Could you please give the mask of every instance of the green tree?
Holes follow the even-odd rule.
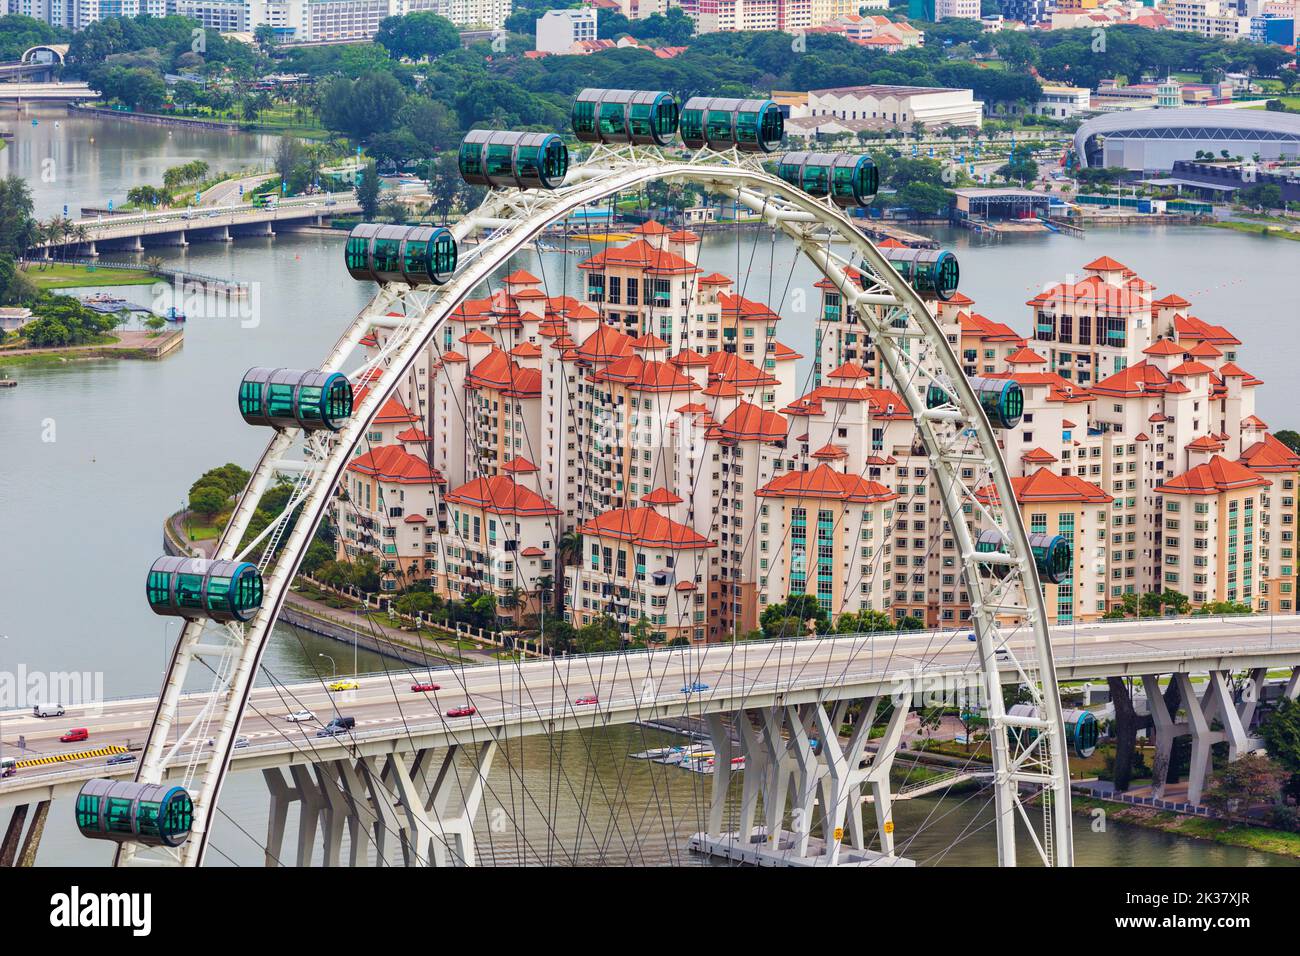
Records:
[[[375,220],[379,213],[379,198],[380,184],[376,167],[373,162],[368,164],[363,168],[361,180],[356,189],[357,200],[361,207],[363,218],[369,221]]]
[[[617,623],[609,616],[603,616],[576,631],[573,639],[575,649],[581,653],[596,653],[617,650],[622,646],[622,640]]]
[[[1287,774],[1267,756],[1252,753],[1246,754],[1216,770],[1209,786],[1203,795],[1202,802],[1211,809],[1219,813],[1231,816],[1242,816],[1251,808],[1263,802],[1276,802]]]
[[[460,44],[459,32],[454,24],[444,17],[428,11],[421,11],[403,16],[387,17],[380,22],[375,42],[386,49],[394,56],[417,60],[426,57],[432,59],[459,48]]]

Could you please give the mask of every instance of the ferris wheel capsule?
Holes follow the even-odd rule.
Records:
[[[1041,581],[1050,584],[1060,584],[1072,579],[1072,568],[1073,550],[1071,545],[1063,536],[1036,532],[1028,535],[1031,552]],[[976,542],[975,549],[977,553],[1005,553],[1005,539],[1002,533],[994,528],[980,532]],[[1005,577],[1009,569],[1007,564],[988,564],[989,574],[995,577]]]
[[[879,189],[879,170],[869,156],[842,153],[790,152],[782,155],[777,164],[777,176],[786,182],[817,198],[830,197],[835,204],[843,208],[869,205]]]
[[[148,846],[179,847],[188,840],[193,820],[193,799],[183,787],[166,784],[154,784],[96,778],[83,784],[75,802],[76,823],[82,835],[89,838],[123,843],[134,842]]]
[[[706,147],[713,150],[725,150],[735,148],[743,152],[774,152],[780,147],[784,134],[784,119],[779,107],[771,100],[694,97],[686,101],[682,109],[679,127],[684,144],[694,149]]]
[[[620,143],[665,146],[670,145],[677,131],[679,116],[678,103],[670,92],[611,89],[584,89],[574,99],[571,114],[572,131],[579,141],[611,144]]]
[[[969,382],[992,427],[1002,429],[1014,428],[1020,423],[1024,408],[1024,394],[1018,383],[1012,379],[970,377]],[[926,406],[932,409],[949,403],[951,398],[946,389],[937,384],[931,384],[926,393]]]
[[[559,136],[549,133],[490,130],[471,130],[462,141],[458,156],[459,168],[463,179],[470,184],[498,188],[541,189],[552,190],[561,186],[568,171],[569,157],[567,148]]]
[[[338,431],[352,414],[354,398],[352,387],[346,376],[339,372],[253,367],[246,372],[241,381],[238,398],[241,415],[248,424],[278,428],[298,427],[308,431],[325,429]]]
[[[151,609],[158,615],[211,620],[220,622],[249,621],[261,606],[263,597],[263,579],[257,567],[249,562],[166,556],[155,560],[148,573],[146,592]]]
[[[957,291],[960,275],[958,260],[953,253],[945,250],[923,249],[898,246],[885,246],[879,250],[903,279],[919,293],[946,301]]]
[[[443,227],[388,225],[361,223],[353,228],[345,245],[345,262],[351,277],[360,281],[397,282],[412,286],[441,285],[449,281],[456,268],[458,257],[457,243],[451,231]]]

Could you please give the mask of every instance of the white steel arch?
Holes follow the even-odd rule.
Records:
[[[784,233],[840,290],[846,305],[856,308],[897,388],[909,406],[941,489],[945,514],[962,559],[976,634],[993,760],[999,863],[1015,865],[1017,816],[1039,856],[1048,865],[1073,864],[1067,763],[1054,666],[1037,572],[993,430],[944,335],[923,301],[837,206],[809,196],[763,170],[758,159],[743,154],[702,151],[682,161],[651,147],[597,147],[558,190],[547,192],[492,190],[479,208],[452,227],[458,243],[481,231],[484,240],[464,253],[455,278],[435,291],[385,284],[344,333],[320,368],[335,372],[376,323],[392,331],[383,353],[361,371],[388,363],[342,431],[328,436],[292,428],[275,433],[259,461],[215,552],[218,559],[231,559],[265,541],[282,546],[275,566],[266,574],[264,604],[246,625],[186,620],[171,661],[136,779],[154,783],[179,765],[195,803],[189,842],[173,852],[122,844],[116,864],[146,861],[201,866],[241,717],[270,634],[297,568],[358,440],[452,312],[499,267],[551,225],[583,206],[659,180],[698,185],[734,198]],[[1018,619],[1032,635],[1032,655],[1015,661],[1041,717],[1010,717],[1005,712],[996,656],[1008,653],[998,617]],[[260,498],[278,471],[298,474],[292,498],[279,518],[241,551],[240,545]],[[181,692],[192,665],[200,661],[215,674],[209,707],[180,727]],[[1005,552],[976,553],[970,512],[1004,535]],[[926,408],[925,390],[933,381],[953,399],[940,408]],[[1031,822],[1023,792],[1042,799],[1041,838]],[[832,250],[827,234],[851,249],[853,261]],[[979,501],[975,490],[992,484],[998,501]],[[286,457],[297,445],[306,449],[305,461]],[[285,535],[290,516],[300,508],[298,519]],[[849,267],[863,277],[860,285],[849,276]],[[980,574],[997,564],[999,575]]]

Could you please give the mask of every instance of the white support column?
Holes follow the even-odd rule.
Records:
[[[716,838],[722,836],[726,804],[732,778],[732,762],[733,756],[732,735],[721,714],[713,713],[706,716],[706,720],[714,753],[714,768],[712,776],[712,789],[707,831],[709,836]],[[745,718],[742,712],[740,719]]]
[[[1229,761],[1235,761],[1244,753],[1254,749],[1259,745],[1259,740],[1248,737],[1239,708],[1232,698],[1232,692],[1227,680],[1228,674],[1224,671],[1210,671],[1208,692],[1212,697],[1220,722],[1224,729],[1223,735],[1229,746]],[[1243,700],[1242,708],[1249,706],[1254,709]]]
[[[767,757],[767,771],[763,794],[766,841],[771,846],[776,846],[783,828],[789,783],[793,769],[788,746],[782,734],[786,714],[781,708],[773,707],[761,711],[762,729],[762,744]]]
[[[1292,672],[1284,693],[1286,699],[1294,701],[1300,696],[1300,665],[1292,668]]]
[[[871,787],[877,822],[877,829],[880,842],[880,853],[889,858],[894,858],[894,825],[892,817],[892,796],[890,778],[893,761],[898,749],[912,702],[912,695],[910,691],[893,697],[893,708],[885,732],[877,741],[877,749],[867,775],[867,781]]]
[[[745,759],[745,770],[737,832],[739,843],[749,845],[754,839],[754,826],[759,798],[768,770],[769,756],[765,746],[761,729],[756,727],[751,711],[741,711],[736,715]]]
[[[311,867],[317,828],[325,807],[325,803],[313,779],[311,767],[304,765],[290,765],[290,774],[294,781],[300,806],[297,846],[297,867]]]
[[[289,786],[280,768],[269,768],[262,771],[270,794],[270,802],[264,864],[268,867],[277,867],[281,865],[284,836],[289,805],[298,799],[298,792]]]
[[[824,713],[821,703],[786,707],[786,722],[789,728],[789,749],[793,756],[795,787],[792,795],[793,849],[795,855],[802,858],[808,856],[810,841],[814,824],[814,804],[820,778],[821,762],[810,741],[808,730],[815,719],[814,713]],[[819,743],[819,749],[825,746],[824,737]]]
[[[1169,711],[1159,687],[1159,675],[1142,675],[1142,681],[1149,713],[1153,721],[1152,734],[1156,753],[1153,762],[1153,796],[1163,798],[1167,779],[1173,744],[1176,738],[1191,732],[1187,722],[1176,723]],[[1170,680],[1177,679],[1175,674]]]
[[[324,849],[323,866],[336,868],[340,865],[343,831],[352,814],[339,779],[339,765],[342,761],[314,765],[319,792],[325,804],[322,812]]]
[[[1210,723],[1215,707],[1212,688],[1206,692],[1204,701],[1197,696],[1191,683],[1189,674],[1179,673],[1174,676],[1178,682],[1184,706],[1188,715],[1188,722],[1192,740],[1191,764],[1188,781],[1188,802],[1199,804],[1211,767],[1210,758],[1212,745],[1222,739],[1225,735],[1210,731]]]

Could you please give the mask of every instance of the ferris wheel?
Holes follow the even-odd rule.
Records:
[[[849,212],[870,202],[879,185],[876,167],[864,154],[781,152],[783,116],[772,101],[696,97],[679,106],[673,95],[655,91],[583,90],[573,106],[573,132],[587,153],[573,162],[564,139],[555,134],[477,130],[466,136],[458,155],[464,180],[489,190],[479,206],[448,227],[359,225],[347,240],[344,263],[353,277],[379,287],[316,369],[252,368],[237,387],[239,412],[249,424],[270,428],[272,433],[211,560],[161,557],[148,572],[147,599],[155,612],[183,620],[135,782],[90,781],[76,803],[81,832],[118,843],[117,863],[203,864],[239,733],[272,631],[312,538],[338,496],[346,471],[386,402],[398,392],[456,312],[515,256],[535,248],[546,232],[579,212],[659,184],[684,185],[726,198],[789,243],[825,277],[860,321],[891,388],[901,396],[914,423],[918,451],[928,463],[969,596],[975,674],[981,688],[992,769],[990,786],[998,862],[1013,866],[1026,846],[1047,865],[1072,864],[1071,820],[1064,731],[1040,582],[1068,574],[1070,552],[1064,541],[1026,534],[999,448],[998,431],[1018,423],[1024,402],[1013,382],[968,377],[931,308],[957,287],[957,262],[950,254],[929,250],[879,248],[865,237]],[[278,517],[257,530],[254,519],[264,494],[287,476],[290,489]],[[1003,682],[1010,669],[1028,704],[1011,710],[1004,702]],[[186,703],[187,684],[210,676],[210,692],[199,710]],[[353,355],[379,329],[384,339],[358,366]]]

